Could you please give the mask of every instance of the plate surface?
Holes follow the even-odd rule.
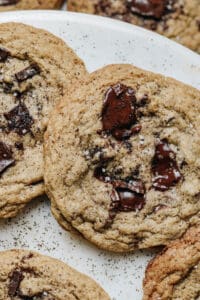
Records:
[[[179,80],[192,85],[200,89],[200,56],[185,48],[163,37],[132,25],[100,17],[55,11],[38,11],[32,12],[1,13],[0,22],[16,21],[46,29],[65,40],[85,62],[89,72],[110,63],[131,63],[139,67],[173,77]],[[111,254],[97,249],[79,237],[73,236],[62,230],[51,215],[50,211],[49,202],[43,199],[39,199],[32,202],[21,215],[11,220],[0,221],[0,250],[5,250],[11,248],[29,248],[60,259],[97,280],[109,294],[113,300],[142,299],[142,281],[147,262],[156,251],[139,251],[132,254],[122,255]]]

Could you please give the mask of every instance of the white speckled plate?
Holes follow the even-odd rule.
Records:
[[[86,63],[89,72],[110,63],[131,63],[143,68],[170,76],[200,89],[200,56],[185,48],[171,41],[156,34],[128,24],[100,17],[54,11],[32,12],[1,13],[0,22],[14,21],[26,23],[48,30],[64,39]],[[116,255],[100,251],[82,239],[72,236],[61,229],[51,215],[48,201],[41,199],[32,202],[23,214],[14,219],[0,222],[0,250],[11,248],[30,248],[63,260],[72,266],[96,279],[115,300],[125,300],[129,299],[142,300],[142,281],[146,265],[153,253],[149,251],[139,251],[133,254],[121,255]]]

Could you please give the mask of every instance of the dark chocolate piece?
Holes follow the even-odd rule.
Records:
[[[7,126],[10,131],[14,131],[18,134],[22,136],[22,135],[26,135],[29,132],[31,132],[31,127],[34,121],[30,114],[25,104],[21,103],[19,105],[15,107],[9,112],[4,114],[5,117],[8,122]]]
[[[23,149],[24,151],[24,146],[22,142],[16,142],[15,144],[15,148],[22,151]]]
[[[145,203],[145,188],[143,182],[140,180],[132,180],[128,182],[123,181],[119,180],[121,181],[115,181],[113,182],[113,186],[114,188],[111,196],[112,202],[111,206],[111,210],[116,211],[120,211],[125,212],[141,210],[144,207]]]
[[[118,140],[126,140],[130,138],[132,134],[132,131],[127,129],[115,129],[113,133],[114,137]]]
[[[152,178],[153,183],[153,187],[157,190],[161,191],[165,191],[179,182],[182,177],[181,172],[180,174],[179,168],[176,161],[176,157],[175,153],[171,150],[167,140],[166,139],[161,141],[156,145],[155,154],[152,161],[152,166],[153,180]]]
[[[102,165],[98,166],[97,166],[94,171],[94,177],[101,181],[106,182],[111,182],[111,177],[108,173],[107,175],[106,167],[105,167]]]
[[[144,207],[145,203],[145,191],[146,193],[145,187],[143,183],[140,179],[135,179],[131,177],[129,177],[126,179],[118,180],[112,176],[108,175],[106,171],[106,167],[102,166],[97,166],[94,171],[94,175],[97,179],[102,181],[106,183],[111,183],[113,187],[113,190],[111,196],[111,201],[112,199],[110,210],[112,212],[122,211],[124,212],[140,210]]]
[[[10,277],[10,282],[8,288],[8,295],[12,297],[16,296],[18,293],[19,288],[20,284],[24,277],[22,272],[19,270],[14,270],[11,276]]]
[[[132,130],[132,126],[137,122],[136,113],[136,99],[134,90],[120,83],[110,87],[106,93],[103,106],[102,113],[102,117],[103,131],[110,134],[118,140],[125,140],[129,138],[133,134],[138,133],[141,129],[141,125],[139,130]]]
[[[40,73],[40,69],[38,65],[34,63],[32,64],[23,70],[15,74],[15,76],[18,82],[22,82]]]
[[[12,152],[10,147],[8,147],[5,143],[1,142],[0,143],[0,174],[4,172],[9,166],[13,165],[15,161],[12,156]]]
[[[140,124],[137,124],[130,129],[131,130],[125,129],[116,129],[115,132],[115,138],[118,140],[125,140],[129,138],[134,134],[138,134],[141,131],[142,127]]]
[[[33,270],[29,269],[25,269],[21,268],[21,269],[14,270],[12,274],[10,276],[10,281],[8,287],[8,295],[12,298],[17,296],[20,299],[24,300],[45,299],[43,298],[49,294],[46,292],[40,292],[32,296],[24,295],[20,289],[20,285],[22,281],[24,278],[24,272],[26,273],[30,273],[30,274],[34,273]]]
[[[158,19],[159,19],[164,15],[168,0],[127,0],[127,5],[131,12],[141,15],[145,17],[152,17]]]
[[[8,57],[9,55],[9,51],[5,50],[7,49],[0,48],[0,62],[4,62]],[[0,0],[0,4],[1,6],[1,2]]]

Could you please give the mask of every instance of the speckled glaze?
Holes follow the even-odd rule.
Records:
[[[1,22],[16,21],[25,23],[48,30],[64,39],[86,63],[89,72],[110,63],[131,63],[139,67],[173,77],[179,80],[192,85],[200,89],[200,57],[191,51],[163,37],[128,24],[94,16],[71,14],[64,12],[19,12],[17,13],[1,13]],[[11,248],[29,248],[63,260],[80,271],[89,275],[98,281],[109,294],[113,300],[124,300],[128,299],[141,300],[142,296],[142,281],[146,264],[156,251],[141,251],[133,254],[121,255],[110,254],[97,249],[78,236],[73,236],[62,230],[51,215],[49,203],[44,198],[35,201],[26,209],[25,213],[14,219],[0,222],[0,250],[5,250]]]

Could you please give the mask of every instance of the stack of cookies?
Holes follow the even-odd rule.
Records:
[[[109,251],[125,253],[140,249],[166,245],[165,249],[149,264],[144,282],[144,299],[199,299],[200,295],[200,129],[200,92],[175,80],[139,69],[131,65],[109,65],[91,74],[87,73],[84,64],[65,43],[48,32],[17,23],[0,24],[0,218],[9,218],[19,213],[30,200],[46,192],[51,202],[52,213],[60,225],[68,231],[79,234],[99,248]],[[53,300],[80,299],[109,299],[109,297],[94,281],[57,261],[30,251],[16,250],[1,252],[0,257],[0,300],[37,299]]]

